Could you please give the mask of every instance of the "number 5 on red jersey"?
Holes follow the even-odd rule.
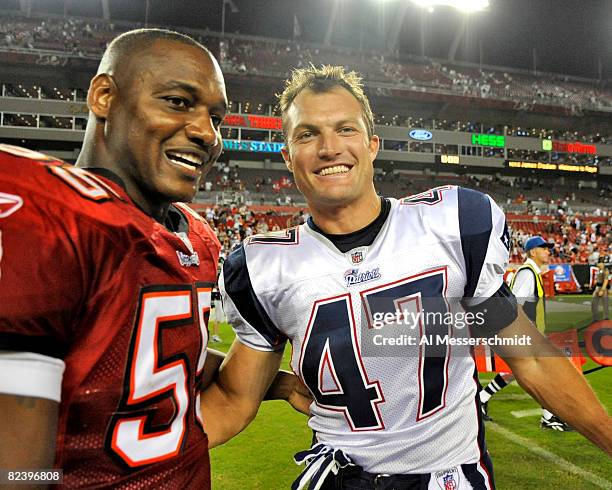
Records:
[[[192,328],[198,324],[201,347],[198,358],[196,377],[201,373],[204,363],[208,338],[207,321],[210,309],[211,287],[196,287],[198,311],[195,316],[192,310],[192,286],[177,286],[163,287],[157,286],[142,288],[128,359],[128,369],[126,375],[126,389],[118,410],[120,414],[112,418],[110,430],[110,449],[130,467],[142,466],[173,457],[180,452],[190,416],[199,416],[199,406],[190,411],[191,404],[190,393],[195,392],[195,376],[190,376],[191,367],[186,353],[180,353],[168,359],[160,358],[163,330],[170,328]],[[171,398],[175,407],[174,415],[168,423],[155,429],[150,428],[156,404],[165,398]],[[199,403],[199,395],[194,402]]]

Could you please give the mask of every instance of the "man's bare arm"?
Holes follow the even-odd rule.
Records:
[[[310,415],[309,407],[313,400],[309,391],[301,381],[294,373],[283,370],[279,370],[273,380],[263,399],[264,401],[271,400],[282,400],[286,401],[296,410],[307,415]],[[207,355],[203,371],[203,376],[201,385],[201,389],[204,390],[209,386],[218,374],[219,369],[225,357],[225,353],[209,348],[207,348]]]
[[[278,372],[282,356],[282,351],[270,352],[259,351],[251,348],[235,340],[224,360],[215,379],[201,394],[201,408],[205,430],[208,436],[210,449],[225,442],[245,428],[255,416],[260,405],[274,377]]]
[[[59,404],[54,401],[42,398],[0,394],[0,468],[7,469],[48,469],[53,467],[55,456],[55,443],[57,427]],[[28,486],[20,485],[14,487],[23,490],[29,488],[42,488],[38,486]]]
[[[211,348],[207,348],[207,353],[202,374],[201,390],[205,390],[209,386],[217,375],[220,367],[222,363],[225,358],[225,353]]]
[[[310,405],[313,400],[311,393],[295,374],[287,371],[281,370],[276,375],[270,387],[264,396],[264,400],[285,400],[296,410],[306,415],[310,415]]]
[[[513,323],[498,333],[498,337],[530,336],[532,340],[531,346],[495,346],[495,350],[509,365],[519,384],[543,406],[569,424],[612,457],[612,417],[609,416],[584,377],[562,353],[536,329],[519,307],[519,315]]]

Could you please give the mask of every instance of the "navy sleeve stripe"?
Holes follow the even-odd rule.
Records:
[[[458,206],[459,224],[462,250],[466,265],[467,281],[464,291],[464,297],[473,297],[479,279],[486,255],[492,230],[492,214],[490,201],[486,195],[480,192],[469,189],[458,187]]]
[[[245,320],[263,336],[270,345],[274,346],[278,346],[285,340],[285,336],[280,331],[274,324],[259,301],[253,289],[246,262],[244,247],[241,243],[228,257],[223,266],[223,270],[225,290],[233,302],[236,308]]]

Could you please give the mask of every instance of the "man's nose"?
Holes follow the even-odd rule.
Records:
[[[318,150],[318,154],[319,158],[324,159],[332,159],[341,153],[339,142],[339,138],[335,132],[329,132],[327,133],[322,133],[320,136],[320,145]]]
[[[211,147],[217,145],[218,135],[210,114],[206,113],[193,118],[185,128],[186,134],[189,139],[197,141],[202,146]]]

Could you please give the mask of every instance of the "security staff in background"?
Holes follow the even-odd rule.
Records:
[[[598,318],[599,303],[603,302],[603,320],[609,320],[609,291],[612,281],[612,265],[610,262],[610,256],[606,256],[605,258],[601,258],[598,264],[598,269],[596,277],[595,288],[593,294],[591,306],[592,314],[592,320],[597,322]]]
[[[554,245],[547,243],[541,236],[535,236],[528,239],[525,243],[524,248],[527,258],[523,264],[516,272],[511,282],[510,287],[518,302],[523,305],[524,310],[527,315],[537,327],[540,332],[544,333],[546,325],[545,320],[545,294],[541,275],[543,267],[549,264],[550,250]],[[514,376],[510,373],[499,373],[480,393],[484,420],[492,420],[488,413],[488,402],[492,396],[514,380]],[[570,427],[544,407],[539,425],[543,428],[561,431],[571,431]]]

